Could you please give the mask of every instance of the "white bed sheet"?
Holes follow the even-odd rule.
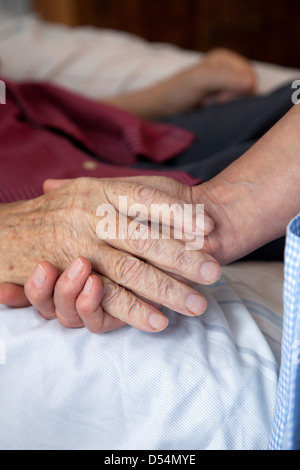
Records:
[[[0,307],[0,339],[6,346],[6,365],[0,365],[0,449],[54,449],[155,450],[266,449],[269,439],[277,390],[282,322],[282,264],[249,264],[225,268],[221,282],[210,288],[198,288],[208,298],[208,311],[200,318],[188,318],[169,311],[170,325],[165,332],[155,335],[143,333],[129,327],[104,335],[93,335],[84,330],[66,330],[57,321],[49,322],[42,319],[33,308],[16,311]]]
[[[279,264],[249,264],[226,267],[222,280],[213,288],[199,288],[208,297],[208,310],[203,317],[191,319],[169,312],[170,326],[166,332],[156,335],[142,333],[128,327],[105,336],[94,336],[83,330],[66,330],[55,321],[50,323],[43,320],[33,308],[15,310],[0,306],[0,364],[0,406],[0,449],[265,449],[268,443],[274,408],[280,362],[280,346],[282,331],[282,309],[283,266]],[[84,28],[74,30],[61,26],[46,24],[29,15],[21,20],[0,15],[0,42],[1,74],[14,79],[46,79],[90,97],[99,97],[139,88],[153,83],[201,60],[201,53],[184,51],[169,45],[151,45],[138,38],[122,33]],[[259,91],[263,93],[299,76],[297,71],[266,64],[255,64],[259,79]]]

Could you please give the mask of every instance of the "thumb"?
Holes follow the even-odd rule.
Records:
[[[48,193],[56,190],[64,186],[70,182],[71,181],[73,180],[69,179],[64,179],[60,180],[48,179],[43,183],[43,187],[44,193]]]
[[[22,286],[11,284],[6,283],[0,285],[0,304],[6,305],[10,307],[17,308],[23,308],[31,305],[25,294],[24,289]]]

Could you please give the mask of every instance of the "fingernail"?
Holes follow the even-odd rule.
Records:
[[[199,295],[193,294],[192,294],[187,297],[186,302],[186,306],[189,311],[193,316],[197,316],[202,314],[205,312],[207,305],[205,299]]]
[[[83,293],[86,295],[89,295],[92,290],[93,286],[93,281],[91,277],[89,277],[83,289]]]
[[[33,280],[35,285],[40,288],[41,287],[45,284],[47,277],[45,272],[41,265],[38,265],[38,266],[34,274]]]
[[[201,266],[200,273],[201,278],[206,282],[210,283],[214,283],[218,281],[220,279],[221,275],[221,270],[218,264],[214,262],[206,262]]]
[[[150,314],[148,319],[149,323],[154,330],[160,331],[164,330],[168,325],[168,320],[166,317],[155,312],[154,312]]]
[[[79,257],[71,264],[67,274],[70,279],[73,280],[80,275],[83,270],[83,264]]]

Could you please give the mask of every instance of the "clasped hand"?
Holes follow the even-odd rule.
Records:
[[[69,327],[85,327],[93,333],[107,332],[127,324],[147,332],[156,332],[167,328],[168,320],[159,310],[160,306],[167,307],[183,315],[192,316],[203,314],[207,306],[205,298],[192,287],[191,283],[208,285],[217,281],[221,274],[220,266],[213,257],[203,250],[187,250],[182,240],[158,238],[136,239],[132,237],[101,240],[96,232],[97,221],[96,212],[100,204],[110,204],[118,210],[118,195],[126,196],[131,204],[141,203],[149,212],[152,205],[162,204],[183,206],[192,202],[190,189],[168,178],[152,177],[145,182],[145,178],[133,178],[108,180],[82,178],[68,182],[49,181],[45,185],[45,195],[35,200],[15,204],[4,220],[4,227],[14,226],[15,246],[18,251],[17,256],[23,269],[19,270],[18,275],[14,274],[15,270],[8,269],[0,289],[0,301],[9,305],[23,306],[29,303],[35,306],[46,319],[58,318],[62,325]],[[202,235],[207,235],[214,230],[214,223],[206,213],[202,219]],[[22,213],[22,230],[26,235],[26,243],[22,242],[16,235]],[[178,228],[176,218],[169,221],[173,234]],[[25,285],[25,290],[19,286]]]

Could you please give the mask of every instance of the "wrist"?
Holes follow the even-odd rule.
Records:
[[[207,237],[205,250],[215,257],[222,266],[229,264],[245,256],[261,246],[260,242],[261,238],[255,219],[256,209],[251,210],[252,198],[251,192],[255,189],[243,182],[232,184],[222,177],[217,177],[195,189],[194,195],[199,203],[204,203],[205,209],[208,214],[215,222],[215,230]],[[248,212],[244,209],[249,207]]]
[[[299,213],[300,183],[300,159],[299,131],[300,127],[299,110],[296,106],[283,118],[247,152],[218,175],[210,181],[195,189],[195,199],[205,204],[208,213],[215,222],[216,226],[215,232],[208,237],[215,257],[223,265],[237,260],[270,242],[283,236],[286,232],[286,228],[290,220]]]
[[[223,202],[219,190],[219,186],[212,180],[193,188],[193,202],[203,204],[206,212],[212,219],[215,225],[215,229],[205,240],[204,250],[213,256],[220,264],[222,266],[226,265],[230,256],[228,252],[228,234],[232,231],[230,219],[228,213],[230,211]]]

